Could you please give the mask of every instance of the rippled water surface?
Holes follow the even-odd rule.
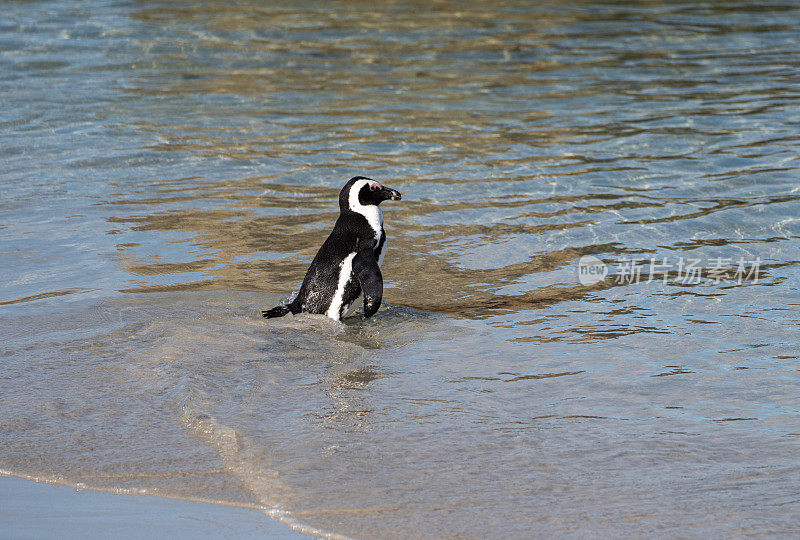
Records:
[[[11,2],[0,19],[0,352],[0,470],[94,487],[258,506],[296,528],[352,537],[425,537],[783,535],[799,534],[798,266],[800,242],[800,8],[792,2],[474,2]],[[374,318],[335,322],[310,315],[263,321],[258,312],[291,295],[338,214],[336,195],[349,176],[365,174],[403,192],[403,200],[383,204],[389,250],[384,264],[385,304]],[[581,279],[578,262],[590,255],[610,270],[602,281]]]

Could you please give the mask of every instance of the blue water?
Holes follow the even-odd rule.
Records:
[[[295,528],[352,537],[792,535],[798,533],[797,396],[799,187],[798,87],[800,11],[794,3],[524,3],[229,3],[6,2],[0,25],[0,347],[0,470],[96,487],[257,506]],[[389,250],[384,265],[384,306],[375,318],[336,322],[305,316],[264,322],[258,312],[292,294],[337,216],[337,191],[353,175],[367,175],[403,192],[403,201],[383,205]],[[594,261],[609,272],[600,282],[579,273]]]

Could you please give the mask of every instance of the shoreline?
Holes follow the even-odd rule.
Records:
[[[14,475],[0,470],[0,521],[3,525],[4,534],[14,538],[52,538],[56,531],[60,538],[110,537],[121,538],[152,538],[156,537],[185,538],[216,538],[265,537],[281,539],[300,539],[308,536],[273,518],[261,509],[166,497],[144,493],[131,493],[92,489],[56,481],[45,481],[29,476]]]

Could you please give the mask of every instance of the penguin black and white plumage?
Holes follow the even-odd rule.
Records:
[[[383,219],[379,204],[385,200],[401,200],[401,193],[369,178],[358,176],[350,179],[339,193],[340,215],[331,233],[323,244],[310,265],[298,294],[290,304],[281,305],[261,313],[266,318],[280,317],[290,313],[323,314],[338,321],[357,306],[359,298],[363,295],[364,317],[370,317],[377,312],[382,300],[383,281],[380,269],[386,250],[386,237],[383,227]]]

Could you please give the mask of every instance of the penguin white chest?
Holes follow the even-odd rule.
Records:
[[[382,264],[386,251],[386,245],[387,241],[385,233],[381,230],[378,235],[377,242],[377,247],[375,253],[378,263],[378,267],[382,266]]]
[[[376,206],[370,207],[362,207],[362,215],[365,217],[373,232],[376,244],[375,253],[379,265],[381,267],[386,250],[386,236],[383,229],[383,217],[380,208]]]
[[[326,312],[327,316],[338,321],[342,315],[346,287],[352,276],[352,264],[356,253],[351,253],[340,263],[337,287],[334,293],[331,303]]]

